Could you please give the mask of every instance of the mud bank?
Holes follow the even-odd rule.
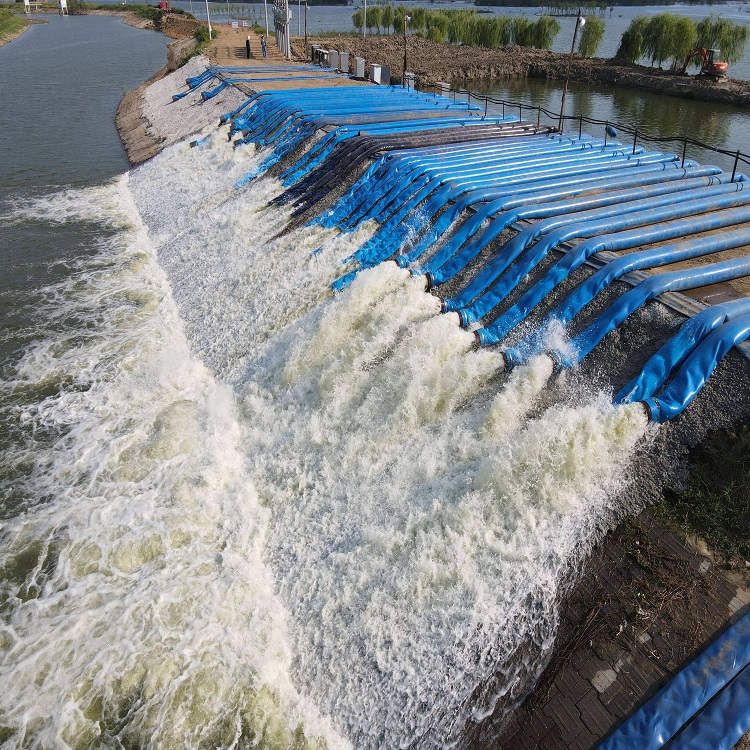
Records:
[[[437,43],[410,35],[407,44],[408,68],[417,75],[417,85],[428,85],[440,81],[456,83],[466,80],[503,80],[525,78],[564,80],[568,55],[514,46],[496,50],[479,47],[457,46]],[[571,79],[586,83],[624,86],[661,94],[710,102],[718,102],[741,107],[750,105],[750,82],[729,79],[718,82],[693,76],[673,76],[659,69],[653,71],[642,66],[625,64],[602,58],[585,59],[575,54],[571,68]],[[404,51],[403,36],[377,36],[364,38],[346,35],[309,39],[308,45],[315,43],[362,57],[369,63],[390,65],[393,79],[400,81],[403,68]],[[295,50],[303,54],[304,41],[296,38],[293,42]]]

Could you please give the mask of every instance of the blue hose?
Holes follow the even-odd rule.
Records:
[[[654,395],[666,382],[671,372],[682,363],[685,359],[706,336],[718,326],[741,315],[750,314],[750,296],[710,307],[692,317],[684,323],[678,332],[647,361],[641,372],[615,395],[613,403],[618,404],[642,401]]]
[[[599,750],[658,750],[671,738],[716,695],[726,687],[750,662],[750,614],[743,617],[665,685],[658,693],[616,730],[599,746]],[[714,750],[714,745],[703,745],[700,750]]]
[[[719,363],[734,345],[750,338],[750,315],[744,315],[721,325],[709,334],[686,359],[672,382],[659,396],[653,396],[642,401],[648,410],[652,421],[665,422],[679,415],[691,402],[704,386],[708,378]]]

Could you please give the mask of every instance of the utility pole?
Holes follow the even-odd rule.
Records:
[[[209,12],[208,0],[205,0],[207,19],[208,24],[209,40],[213,39],[212,29]]]
[[[404,57],[403,68],[402,87],[406,87],[407,58],[407,24],[411,19],[411,17],[405,14],[404,15]]]
[[[304,37],[304,43],[305,57],[307,57],[308,39],[308,15],[309,7],[306,1],[305,12]]]
[[[582,15],[580,7],[578,10],[571,49],[567,65],[566,75],[562,97],[559,122],[557,131],[562,132],[563,128],[565,99],[568,87],[572,59],[574,52],[576,39],[579,27],[582,27],[585,23],[585,19]]]
[[[367,4],[367,0],[364,0],[364,6],[363,27],[363,39],[366,35],[366,26],[367,28],[366,20]]]

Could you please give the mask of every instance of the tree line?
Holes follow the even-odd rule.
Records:
[[[664,61],[671,61],[672,70],[678,69],[690,51],[696,48],[719,48],[721,60],[731,64],[737,62],[743,58],[750,30],[746,25],[736,23],[720,17],[712,16],[704,19],[697,23],[691,18],[670,13],[663,13],[649,18],[639,16],[633,20],[623,35],[616,55],[616,59],[634,63],[642,59],[650,60],[651,65],[661,65]]]
[[[560,29],[559,21],[549,16],[542,16],[535,20],[519,17],[494,16],[485,18],[473,10],[458,10],[444,9],[433,11],[420,6],[410,7],[386,5],[368,5],[366,19],[362,8],[358,8],[353,15],[354,27],[361,30],[364,23],[369,31],[398,33],[404,30],[404,17],[408,15],[407,30],[436,42],[441,42],[497,48],[514,44],[542,49],[550,49]]]
[[[371,33],[403,33],[404,19],[408,15],[407,27],[409,31],[436,42],[486,47],[495,49],[513,44],[540,49],[550,49],[560,29],[560,23],[554,18],[545,14],[534,20],[519,16],[513,17],[497,15],[486,17],[473,10],[429,9],[421,6],[368,5],[366,17],[363,8],[358,8],[353,15],[353,26],[361,31],[364,24]],[[742,59],[750,31],[747,26],[712,16],[697,23],[691,18],[670,13],[663,13],[649,18],[639,17],[633,20],[623,35],[615,58],[634,63],[644,59],[650,60],[652,65],[671,60],[672,68],[678,68],[689,52],[696,47],[717,48],[721,49],[721,59],[731,64]],[[590,14],[580,29],[577,51],[584,57],[594,56],[604,36],[605,22],[599,15]]]

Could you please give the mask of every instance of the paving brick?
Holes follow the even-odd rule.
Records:
[[[575,737],[574,744],[569,750],[590,750],[597,743],[599,738],[584,727],[584,729]]]
[[[597,657],[610,664],[613,664],[622,656],[623,652],[621,645],[614,640],[605,638],[592,645],[592,648]]]
[[[577,704],[579,710],[584,724],[589,731],[596,737],[603,737],[617,719],[604,706],[600,700],[597,693],[591,692],[582,698]]]
[[[592,685],[577,672],[567,667],[559,673],[555,679],[553,684],[559,689],[561,693],[576,703],[592,689]]]
[[[558,732],[550,732],[538,745],[538,750],[570,750],[569,746],[565,743]]]
[[[572,701],[559,693],[542,708],[543,712],[553,720],[560,733],[560,737],[567,746],[571,745],[577,734],[584,728],[581,719],[578,709]]]
[[[556,728],[555,721],[540,709],[537,709],[530,714],[528,720],[522,730],[537,741],[544,737],[552,730]]]
[[[640,696],[636,696],[632,691],[628,689],[620,688],[612,693],[607,703],[606,707],[609,713],[618,719],[622,719],[631,714],[635,708],[639,703]]]
[[[519,732],[511,738],[508,742],[503,744],[503,750],[538,750],[539,746],[537,741],[522,732]]]
[[[591,681],[597,673],[611,668],[611,665],[605,661],[597,657],[591,649],[590,651],[590,657],[578,668],[580,676],[586,680]]]

